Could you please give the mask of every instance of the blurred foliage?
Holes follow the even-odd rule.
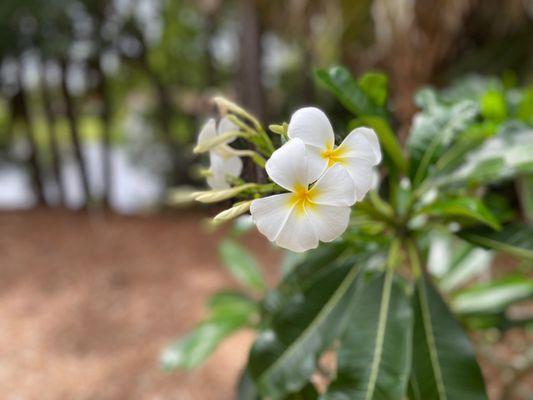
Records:
[[[347,98],[340,98],[342,104],[358,115],[353,124],[370,125],[379,132],[391,160],[398,165],[403,162],[394,148],[394,131],[398,131],[402,143],[414,109],[410,99],[420,85],[475,71],[483,71],[503,75],[483,95],[480,110],[490,123],[498,123],[513,114],[523,121],[531,119],[533,92],[530,88],[517,102],[512,88],[530,79],[531,53],[523,46],[530,31],[528,9],[518,1],[512,0],[503,7],[494,1],[452,7],[445,2],[432,10],[419,1],[401,6],[384,0],[282,2],[258,0],[207,1],[83,0],[5,0],[0,6],[0,53],[2,106],[0,110],[0,159],[27,163],[37,192],[58,184],[51,176],[50,169],[61,169],[61,156],[69,157],[69,148],[89,142],[104,141],[103,146],[128,145],[142,136],[161,145],[158,157],[167,160],[162,163],[146,162],[147,166],[161,164],[168,184],[198,183],[189,166],[196,161],[186,149],[195,139],[198,124],[210,111],[208,97],[216,90],[236,99],[262,117],[280,120],[298,105],[320,102],[340,122],[347,122],[339,106],[314,86],[312,71],[316,68],[321,82],[335,92],[343,85],[353,88]],[[322,68],[343,61],[352,72],[377,68],[387,73],[369,73],[350,83],[347,69],[330,70],[327,80]],[[487,71],[486,54],[497,54],[498,43],[505,43],[510,56]],[[31,148],[28,157],[14,156],[10,149],[17,143],[27,142]],[[460,86],[472,96],[480,94],[474,78]],[[412,37],[433,37],[434,49],[426,49],[424,43],[414,43]],[[389,99],[391,115],[379,114],[390,88],[394,89]],[[411,54],[414,50],[424,55],[425,63],[420,66]],[[140,159],[153,158],[152,146],[148,146]],[[57,135],[58,149],[54,152],[51,135]],[[77,161],[82,170],[86,160],[78,154]],[[460,34],[463,45],[457,49],[454,41]],[[143,152],[142,146],[133,152],[135,158]],[[432,31],[426,21],[437,21]]]

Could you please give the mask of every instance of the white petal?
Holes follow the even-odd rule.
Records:
[[[306,148],[308,164],[308,175],[310,182],[316,181],[324,172],[328,166],[328,160],[322,156],[324,149],[319,148],[311,145],[307,145]]]
[[[350,161],[346,164],[344,166],[349,173],[354,183],[357,201],[361,201],[369,190],[371,189],[373,181],[373,169],[371,164],[364,160],[359,160],[355,158],[347,160]]]
[[[211,189],[216,190],[228,189],[231,187],[230,186],[227,182],[224,176],[220,175],[216,175],[212,174],[214,175],[208,176],[206,180],[208,185]]]
[[[334,132],[330,122],[324,112],[317,108],[313,107],[307,107],[297,110],[292,116],[288,128],[288,136],[291,138],[300,138],[307,144],[315,146],[322,149],[334,147]]]
[[[305,144],[299,139],[291,139],[273,153],[267,162],[265,168],[270,178],[279,185],[290,191],[302,186],[305,186],[312,182],[308,178],[308,165]]]
[[[350,206],[354,204],[356,200],[356,194],[353,180],[348,172],[340,164],[336,164],[329,168],[328,168],[324,174],[316,183],[311,190],[312,196],[312,202],[318,204],[334,206]]]
[[[251,203],[250,211],[253,220],[259,231],[271,241],[275,241],[278,237],[293,208],[290,203],[291,194],[286,193],[271,196],[255,200]]]
[[[216,128],[216,124],[215,120],[211,118],[205,123],[200,132],[197,139],[197,145],[201,145],[200,144],[213,139],[217,136]]]
[[[338,148],[343,150],[342,155],[343,157],[356,158],[368,161],[371,165],[378,165],[382,157],[378,138],[373,130],[365,127],[361,127],[355,129],[347,136]]]
[[[230,132],[237,132],[241,129],[225,115],[224,117],[220,119],[218,126],[218,135]],[[225,143],[229,143],[233,142],[236,138],[236,137],[224,142]]]
[[[321,205],[317,205],[314,207],[307,209],[307,214],[309,219],[313,225],[316,233],[320,241],[329,242],[339,237],[347,229],[350,219],[351,207],[341,207]]]
[[[207,182],[210,187],[214,189],[222,189],[229,188],[229,185],[226,180],[227,176],[239,177],[242,171],[243,166],[242,161],[239,157],[234,156],[224,157],[213,151],[210,151],[210,171],[212,175],[207,178]]]
[[[319,240],[312,223],[306,212],[300,212],[294,207],[289,215],[278,236],[275,241],[278,246],[285,248],[294,252],[303,252],[318,247]]]

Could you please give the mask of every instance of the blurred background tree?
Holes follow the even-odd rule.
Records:
[[[162,197],[165,187],[199,182],[191,166],[196,161],[189,150],[199,124],[212,110],[208,98],[217,91],[238,101],[263,119],[282,120],[297,106],[314,103],[324,105],[329,113],[341,119],[342,109],[324,92],[316,88],[313,69],[343,63],[356,75],[371,69],[383,70],[390,76],[391,107],[400,139],[404,140],[415,109],[413,94],[424,84],[443,85],[471,72],[500,75],[508,86],[531,83],[533,11],[528,1],[466,0],[426,1],[404,0],[289,0],[204,0],[198,1],[100,0],[96,1],[40,0],[5,0],[0,7],[1,108],[0,123],[1,160],[4,169],[14,165],[23,166],[30,176],[34,194],[31,204],[66,205],[76,208],[98,205],[118,208],[113,191],[120,191],[120,173],[114,170],[118,152],[127,152],[129,161],[153,172],[163,180],[156,192]],[[70,165],[76,179],[66,178],[65,164]]]

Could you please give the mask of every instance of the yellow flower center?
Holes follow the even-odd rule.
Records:
[[[341,165],[344,161],[344,156],[345,150],[341,147],[333,148],[332,146],[328,145],[321,155],[324,159],[328,160],[328,167],[330,167],[336,163],[341,163]]]
[[[298,186],[293,192],[289,200],[291,209],[293,206],[298,214],[303,214],[306,209],[312,208],[316,205],[313,203],[313,199],[316,195],[316,190],[310,189],[304,186]]]

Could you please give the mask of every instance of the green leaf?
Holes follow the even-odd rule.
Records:
[[[518,118],[526,123],[533,124],[533,87],[530,86],[525,89],[522,94],[522,97],[518,106],[517,115]]]
[[[327,269],[318,270],[318,278],[308,280],[301,292],[296,292],[285,300],[282,307],[277,309],[269,325],[258,337],[252,348],[249,361],[250,370],[262,395],[273,398],[279,398],[289,393],[293,393],[303,388],[311,375],[315,370],[317,358],[332,342],[341,330],[348,305],[357,292],[358,270],[350,260],[343,263],[328,264]]]
[[[341,66],[337,66],[326,70],[320,69],[315,71],[315,75],[317,80],[336,97],[345,108],[355,115],[370,115],[385,116],[385,111],[382,105],[377,104],[373,99],[377,97],[375,93],[371,95],[365,92],[347,69]]]
[[[457,136],[466,130],[468,126],[472,123],[477,114],[478,110],[476,103],[468,100],[457,103],[450,107],[439,104],[436,101],[427,91],[425,96],[419,95],[426,108],[415,116],[413,126],[410,133],[407,145],[409,154],[410,164],[410,175],[413,181],[415,187],[419,185],[427,175],[432,173],[431,169],[454,139]]]
[[[388,96],[388,79],[386,75],[382,73],[376,72],[367,72],[358,79],[357,82],[362,91],[376,104],[380,106],[385,106]]]
[[[261,400],[254,382],[247,367],[241,374],[237,387],[237,395],[236,400]]]
[[[293,267],[290,273],[286,275],[277,287],[266,294],[263,304],[264,309],[267,313],[272,315],[278,313],[292,297],[303,292],[314,285],[330,272],[331,266],[336,264],[339,260],[343,258],[347,245],[346,243],[338,242],[336,243],[327,243],[323,244],[316,249],[306,252],[303,260],[297,265]]]
[[[417,280],[414,296],[414,306],[413,360],[409,392],[409,399],[414,400],[457,400],[455,399],[487,400],[483,378],[475,357],[473,348],[466,334],[449,310],[444,301],[426,277],[421,277]]]
[[[372,128],[378,136],[385,153],[399,170],[406,173],[407,167],[407,162],[397,138],[393,132],[389,124],[385,118],[377,116],[371,116],[363,115],[351,122],[349,128],[353,129],[359,126],[364,126]]]
[[[517,126],[509,126],[493,137],[487,140],[477,149],[468,153],[466,161],[454,170],[436,179],[435,184],[441,186],[470,183],[480,184],[489,183],[511,178],[520,173],[529,173],[533,172],[533,160],[531,156],[533,153],[533,129]]]
[[[230,316],[235,315],[250,315],[258,310],[258,303],[251,298],[239,292],[228,291],[224,291],[213,295],[209,301],[208,305],[212,315],[220,317],[228,315]]]
[[[500,124],[490,121],[482,121],[471,124],[466,131],[457,138],[452,144],[443,154],[438,161],[435,166],[437,174],[441,175],[453,170],[464,163],[465,159],[484,143],[488,139],[496,135],[500,127]]]
[[[487,119],[496,121],[500,122],[506,119],[508,114],[507,110],[507,106],[504,94],[500,90],[490,89],[483,95],[480,101],[480,111],[482,116]]]
[[[495,231],[485,228],[477,228],[462,230],[456,234],[462,238],[476,245],[486,248],[493,249],[527,259],[533,260],[533,226],[521,223],[512,223],[504,226],[499,231]]]
[[[302,389],[295,393],[293,393],[286,397],[285,400],[315,400],[319,398],[319,394],[313,384],[309,382]]]
[[[456,312],[465,314],[482,313],[497,313],[503,311],[511,304],[533,297],[533,280],[521,275],[517,275],[497,280],[487,283],[476,285],[463,290],[453,297],[452,302],[452,306]]]
[[[435,276],[439,278],[438,285],[440,289],[446,292],[452,291],[462,286],[476,277],[488,270],[493,259],[493,252],[482,249],[462,240],[451,234],[436,234],[431,235],[428,262],[428,270]]]
[[[215,350],[222,340],[237,330],[250,324],[253,317],[258,315],[259,305],[252,299],[237,292],[221,292],[214,295],[209,302],[210,315],[187,335],[165,349],[161,358],[162,367],[168,371],[180,368],[188,370],[197,367]]]
[[[525,216],[526,221],[533,224],[533,174],[522,177],[518,179],[519,185],[518,183],[519,188],[518,193],[520,199],[521,207]]]
[[[162,365],[165,370],[170,371],[180,368],[189,370],[198,366],[215,350],[222,340],[232,333],[246,324],[247,320],[236,316],[227,316],[223,318],[210,319],[202,323],[186,336],[165,349],[162,355],[161,360]]]
[[[412,330],[412,308],[403,288],[395,278],[391,270],[384,274],[380,274],[372,279],[366,284],[360,297],[352,309],[338,352],[338,368],[337,378],[332,383],[323,399],[328,400],[346,399],[355,400],[370,400],[375,399],[402,400],[405,395],[411,362]]]
[[[494,229],[499,229],[500,225],[498,220],[494,216],[485,206],[482,201],[474,197],[455,197],[457,198],[445,199],[440,199],[433,203],[423,208],[420,212],[436,217],[452,219],[456,217],[468,218],[480,222],[489,226]]]
[[[244,248],[234,241],[230,239],[226,239],[219,245],[219,252],[224,264],[236,279],[243,284],[252,289],[258,291],[264,291],[266,287],[265,282],[260,272],[258,265],[254,259]]]

